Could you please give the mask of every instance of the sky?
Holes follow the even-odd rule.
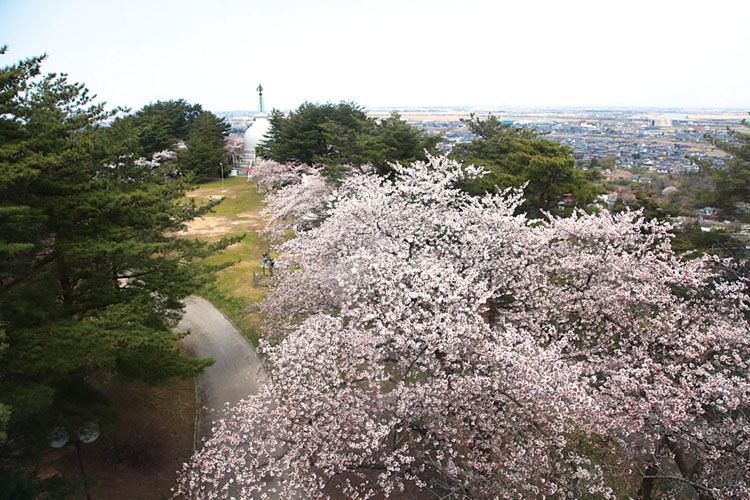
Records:
[[[257,85],[263,84],[265,108],[294,109],[304,102],[353,101],[367,108],[461,106],[516,107],[626,107],[750,109],[750,0],[627,0],[492,0],[213,0],[126,0],[0,0],[0,44],[9,47],[0,64],[6,66],[24,58],[45,53],[44,72],[66,72],[72,81],[81,82],[110,106],[124,106],[136,110],[152,101],[184,98],[214,112],[257,109]]]

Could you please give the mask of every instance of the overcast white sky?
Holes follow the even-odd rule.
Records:
[[[750,0],[627,0],[513,0],[358,0],[215,0],[42,1],[38,0],[0,0],[0,45],[8,44],[8,53],[0,58],[2,67],[29,56],[48,53],[45,71],[66,72],[109,104],[137,109],[151,101],[183,98],[213,111],[257,109],[257,83],[263,83],[266,108],[291,109],[304,102],[352,100],[366,107],[453,106],[628,106],[750,109]]]

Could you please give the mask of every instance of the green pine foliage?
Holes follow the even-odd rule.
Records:
[[[557,214],[570,213],[573,207],[585,208],[593,202],[601,189],[588,179],[584,172],[575,168],[575,160],[570,148],[542,138],[536,131],[514,128],[491,114],[484,121],[472,113],[470,120],[464,120],[470,130],[479,137],[468,144],[460,144],[454,147],[451,156],[464,162],[483,166],[489,172],[485,176],[466,184],[463,188],[474,195],[501,191],[507,188],[524,186],[525,201],[521,209],[533,217],[541,217],[545,211]]]
[[[145,106],[135,113],[117,118],[110,129],[118,134],[129,135],[133,142],[129,145],[131,150],[141,156],[149,158],[155,153],[173,148],[176,142],[187,140],[192,124],[203,111],[199,104],[191,105],[183,99],[178,100],[160,101]]]
[[[146,106],[133,115],[138,128],[138,139],[145,156],[173,147],[174,142],[187,139],[190,133],[193,124],[203,112],[202,108],[199,104],[191,105],[183,99],[177,100],[159,101]]]
[[[173,167],[174,172],[184,175],[189,175],[198,180],[218,176],[220,171],[220,163],[226,162],[225,139],[229,132],[230,126],[225,120],[202,108],[199,104],[190,105],[184,99],[155,102],[130,115],[118,117],[107,131],[108,137],[114,142],[125,148],[123,152],[149,160],[156,153],[169,150],[179,154],[177,163]]]
[[[708,177],[713,185],[712,189],[704,191],[701,195],[708,205],[720,208],[724,214],[734,216],[750,222],[750,216],[743,210],[739,210],[740,204],[750,203],[750,134],[729,129],[731,141],[722,141],[712,137],[708,137],[711,143],[721,150],[733,156],[725,162],[724,168],[719,169],[705,166],[702,173]],[[750,122],[743,120],[741,124],[750,128]]]
[[[64,75],[41,75],[42,56],[0,68],[0,321],[0,425],[0,442],[7,427],[7,447],[18,449],[41,444],[52,427],[75,420],[112,419],[111,411],[86,388],[91,378],[100,374],[115,374],[156,383],[175,377],[191,377],[213,361],[192,358],[181,353],[171,329],[182,313],[181,299],[206,284],[213,269],[202,264],[201,259],[235,240],[227,240],[211,245],[176,238],[174,234],[189,220],[210,210],[213,205],[198,207],[183,195],[191,187],[180,175],[172,178],[154,174],[151,166],[138,161],[144,136],[134,125],[109,129],[98,125],[114,114],[93,103],[84,85],[69,83]],[[155,140],[148,148],[160,148],[166,144]],[[192,121],[199,124],[202,113]]]
[[[334,177],[346,166],[357,167],[368,164],[374,167],[382,174],[391,174],[390,163],[399,162],[403,164],[426,159],[425,152],[433,153],[440,136],[424,136],[420,130],[407,124],[397,113],[392,113],[390,117],[379,121],[367,116],[363,108],[352,102],[317,104],[306,102],[287,116],[275,110],[270,117],[271,129],[260,149],[261,156],[280,162],[298,162],[325,166],[324,173]]]
[[[220,176],[221,163],[226,163],[225,137],[228,133],[229,127],[225,120],[217,117],[209,112],[205,111],[200,113],[190,127],[186,143],[187,149],[180,154],[181,169],[193,173],[202,179]]]

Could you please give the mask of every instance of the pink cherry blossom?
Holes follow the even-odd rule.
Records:
[[[282,187],[289,184],[296,184],[300,182],[303,174],[310,174],[316,171],[316,169],[304,164],[281,164],[272,160],[263,159],[257,162],[254,166],[250,176],[259,187],[270,188]]]
[[[322,223],[279,246],[284,258],[299,265],[281,273],[278,284],[264,304],[267,335],[261,345],[273,377],[261,393],[237,405],[181,472],[176,495],[192,498],[254,498],[275,488],[281,498],[319,498],[331,479],[347,474],[363,481],[339,482],[349,498],[367,498],[415,483],[447,498],[563,498],[635,496],[640,482],[668,478],[709,498],[747,498],[750,494],[750,343],[746,281],[722,279],[721,263],[709,257],[686,261],[671,250],[669,224],[644,220],[639,213],[575,214],[568,220],[551,216],[541,223],[516,214],[523,196],[517,189],[476,199],[458,189],[460,182],[483,171],[438,156],[406,167],[395,165],[395,180],[360,174],[349,176],[331,193],[316,176],[309,187],[279,192],[268,201],[272,220],[283,221],[309,210],[319,210]],[[633,491],[615,491],[614,476],[632,480]]]

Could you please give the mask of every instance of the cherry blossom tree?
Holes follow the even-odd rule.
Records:
[[[272,188],[281,187],[291,184],[301,183],[303,174],[312,174],[316,169],[305,164],[281,163],[271,160],[264,159],[257,162],[250,176],[255,181],[258,186],[266,188]]]
[[[637,213],[587,215],[531,221],[515,213],[523,198],[517,189],[476,199],[455,187],[484,171],[439,157],[407,167],[394,166],[397,176],[391,180],[369,175],[352,175],[331,194],[322,224],[281,245],[281,251],[301,267],[284,272],[265,304],[269,330],[262,347],[274,376],[261,393],[236,406],[182,472],[176,495],[198,498],[245,497],[274,490],[284,498],[318,498],[333,478],[351,498],[367,498],[413,482],[443,498],[615,498],[625,496],[648,498],[659,489],[691,488],[704,498],[736,498],[750,494],[750,408],[748,299],[745,281],[723,282],[713,258],[684,261],[672,252],[668,224],[645,220]],[[274,211],[294,210],[294,196],[275,199]]]
[[[120,157],[118,161],[105,165],[111,169],[124,168],[130,160],[134,165],[150,175],[154,175],[165,176],[163,175],[173,176],[178,175],[179,171],[178,165],[176,161],[178,155],[175,151],[169,150],[163,150],[152,154],[150,159],[143,157],[139,157],[135,159],[131,155]]]
[[[236,164],[242,156],[244,152],[244,140],[241,135],[233,134],[229,134],[225,139],[224,149],[226,152],[228,160],[230,161],[232,165]]]
[[[326,205],[333,188],[318,171],[314,171],[310,174],[302,174],[299,183],[289,184],[276,191],[270,192],[264,201],[267,205],[262,214],[269,218],[264,233],[273,240],[279,237],[289,229],[303,230],[308,226],[318,225],[324,218]]]

